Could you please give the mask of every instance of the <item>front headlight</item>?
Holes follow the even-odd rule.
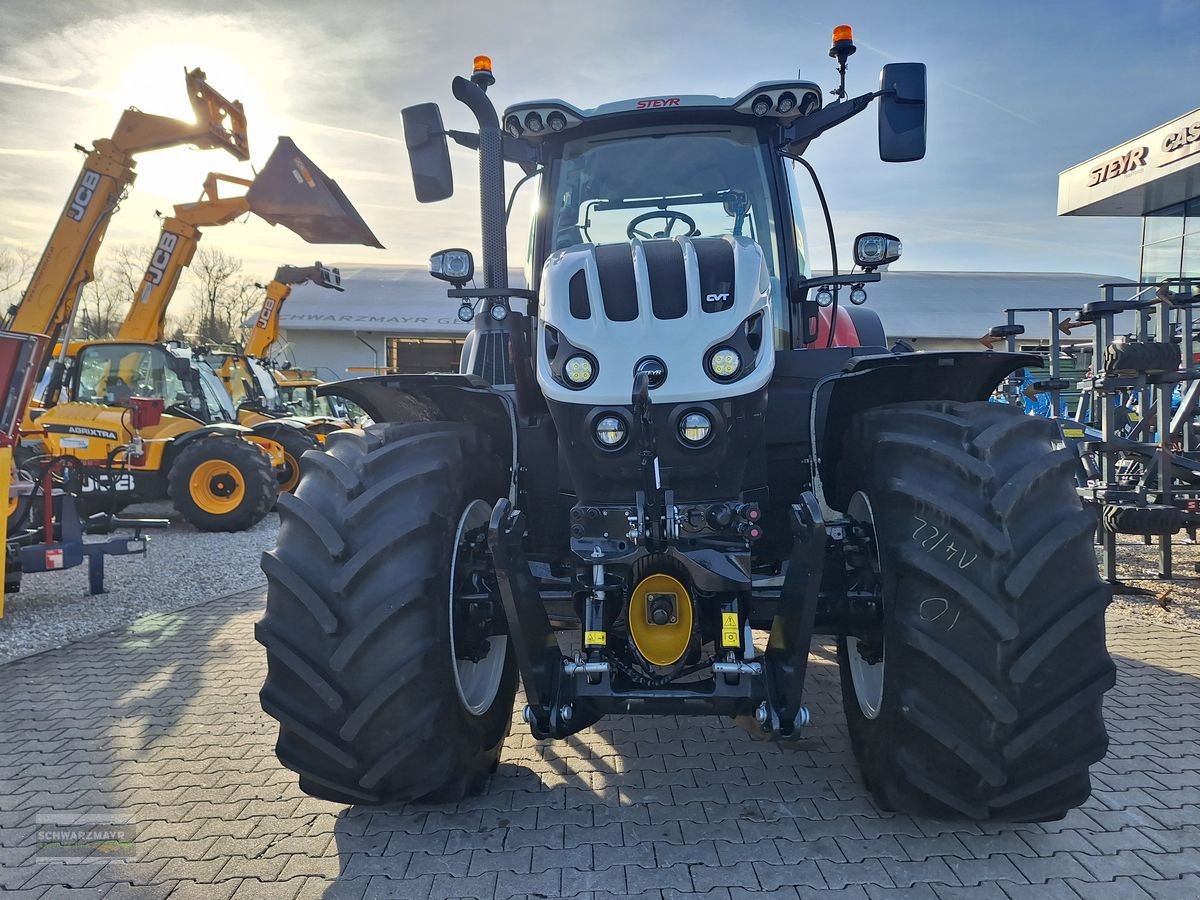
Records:
[[[696,411],[685,414],[679,421],[679,434],[686,443],[695,445],[705,442],[710,436],[712,429],[712,422],[709,416],[702,412]]]
[[[582,388],[591,383],[595,376],[595,367],[590,359],[582,355],[574,355],[567,360],[563,367],[563,374],[566,380],[573,386]]]
[[[608,449],[613,449],[620,446],[625,440],[627,433],[627,428],[625,422],[617,416],[603,416],[595,425],[595,438],[600,445]]]
[[[712,375],[719,379],[729,379],[735,376],[740,369],[742,364],[740,356],[733,348],[723,347],[714,351],[709,360],[709,369]]]

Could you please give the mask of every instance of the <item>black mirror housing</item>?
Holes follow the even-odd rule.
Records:
[[[856,265],[866,271],[870,272],[881,266],[889,264],[899,259],[902,253],[902,242],[891,234],[869,232],[858,235],[855,240],[853,254]]]
[[[449,198],[453,193],[453,178],[446,136],[439,108],[436,103],[425,103],[403,109],[401,113],[417,201],[424,203],[435,202]]]
[[[878,130],[879,152],[882,162],[904,162],[920,160],[924,157],[926,146],[926,66],[922,63],[888,63],[881,70]]]

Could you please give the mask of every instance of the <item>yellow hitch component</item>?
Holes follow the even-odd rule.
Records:
[[[246,435],[245,439],[259,446],[262,451],[267,453],[274,468],[282,468],[286,463],[286,455],[283,446],[277,442],[257,435]]]
[[[628,621],[630,634],[638,651],[645,660],[656,666],[669,666],[677,662],[685,654],[691,641],[693,626],[692,600],[684,585],[669,575],[656,574],[645,577],[635,588],[629,602]]]

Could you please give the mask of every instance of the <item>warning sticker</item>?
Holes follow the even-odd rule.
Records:
[[[585,631],[584,642],[586,646],[606,646],[606,632],[602,631]]]
[[[51,570],[62,569],[64,565],[63,550],[59,548],[57,549],[50,549],[45,551],[45,565],[47,570]]]
[[[731,612],[722,612],[722,633],[721,642],[723,647],[738,647],[740,644],[740,639],[738,614]]]

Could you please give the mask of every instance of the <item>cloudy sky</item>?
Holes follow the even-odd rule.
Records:
[[[262,165],[279,135],[288,135],[344,189],[388,249],[314,247],[257,219],[210,229],[202,243],[240,254],[256,276],[267,278],[280,263],[420,263],[438,246],[478,246],[477,197],[471,153],[454,150],[458,194],[446,203],[420,207],[413,197],[402,141],[400,108],[430,99],[441,103],[448,127],[468,127],[469,115],[450,98],[449,83],[480,52],[493,56],[498,82],[491,92],[498,104],[554,95],[584,107],[626,97],[680,93],[738,94],[757,81],[801,75],[831,88],[835,78],[828,50],[831,27],[844,21],[854,25],[859,51],[851,60],[849,87],[854,94],[874,88],[880,66],[887,61],[925,61],[929,70],[929,150],[925,161],[900,166],[879,163],[870,113],[820,138],[807,154],[824,180],[844,250],[855,232],[869,228],[893,232],[905,241],[904,269],[1034,270],[1136,275],[1138,220],[1055,217],[1057,172],[1200,105],[1200,0],[1007,0],[1003,3],[954,0],[791,0],[787,2],[684,0],[595,0],[591,2],[355,0],[251,0],[161,4],[139,0],[4,0],[0,56],[0,242],[41,249],[77,175],[81,157],[72,147],[110,134],[121,109],[130,105],[155,113],[189,117],[182,75],[184,67],[202,66],[214,87],[246,104],[253,162]],[[153,213],[196,198],[207,171],[249,175],[249,167],[218,151],[175,149],[142,155],[137,183],[109,228],[109,242],[151,242],[159,229]],[[810,227],[816,266],[828,258],[817,229]]]

